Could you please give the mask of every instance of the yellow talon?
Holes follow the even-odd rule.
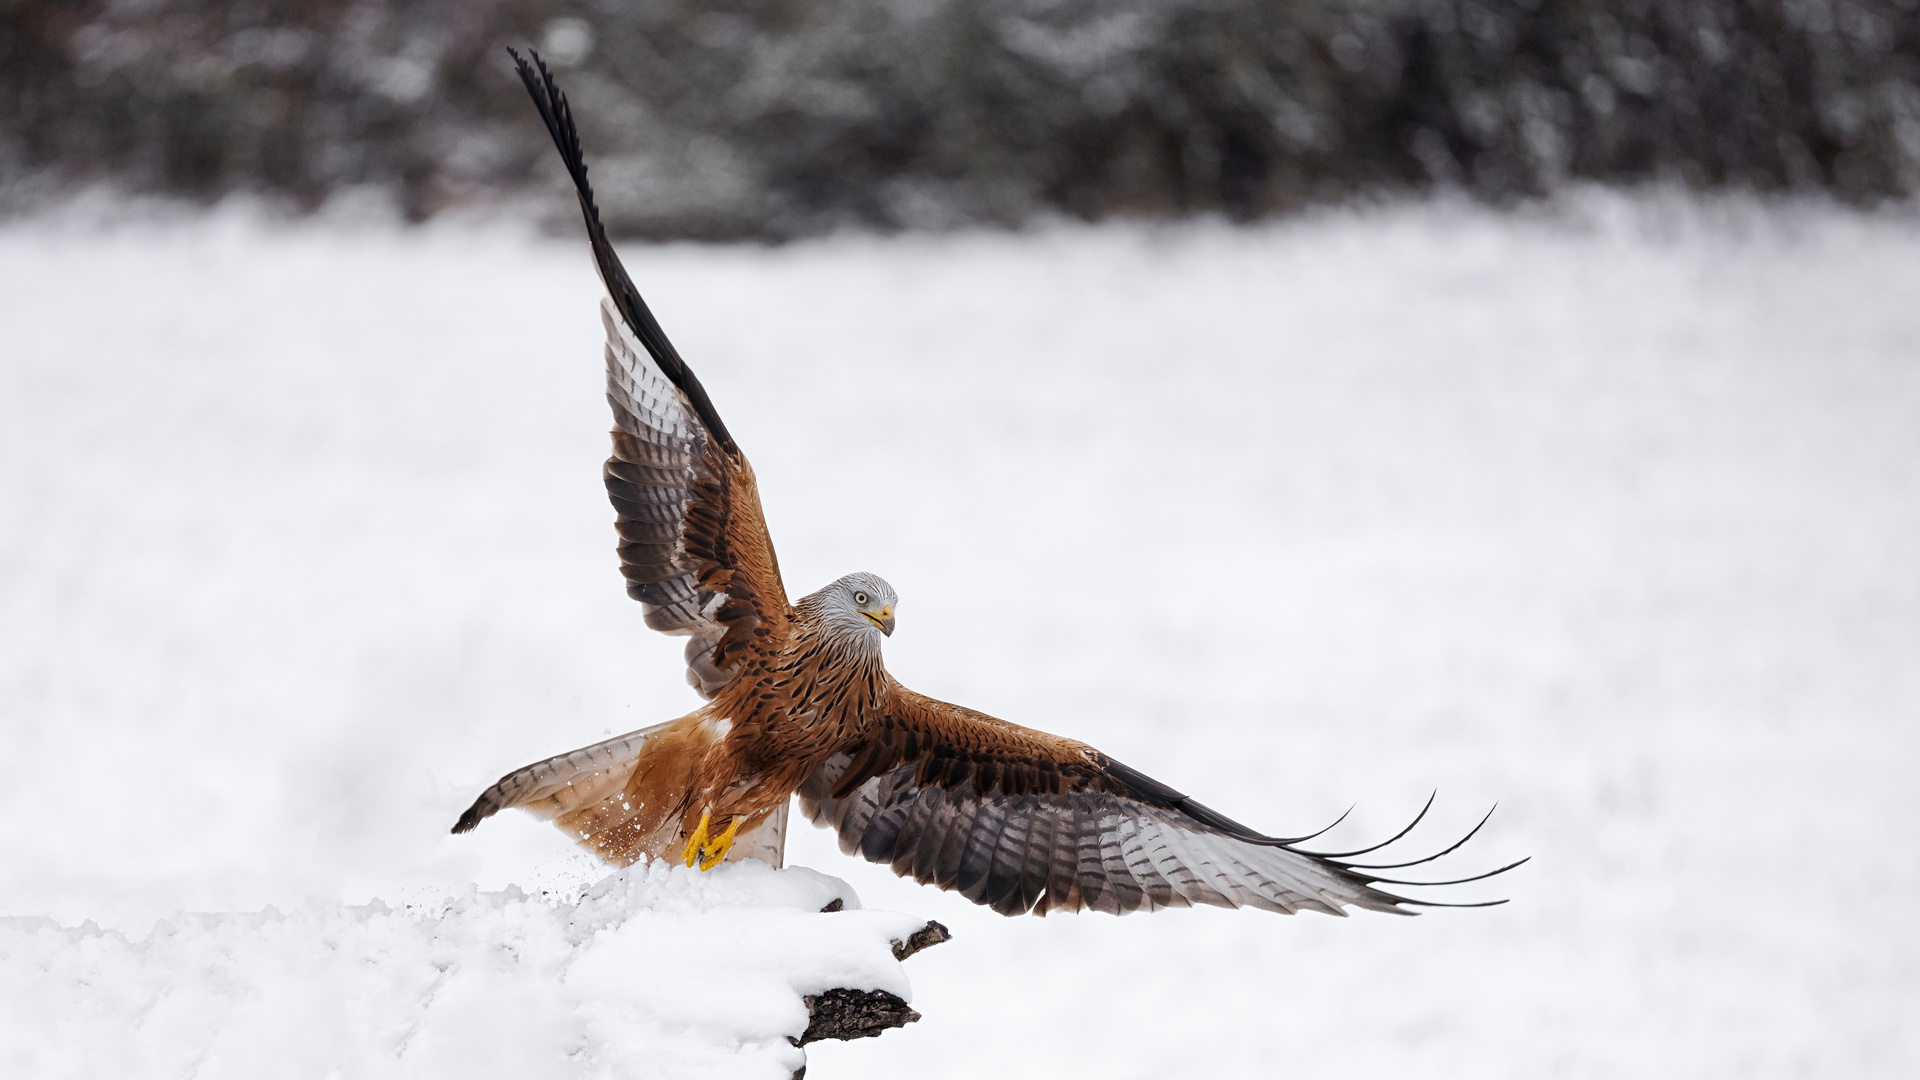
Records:
[[[706,846],[707,857],[703,858],[698,866],[701,871],[710,870],[724,859],[730,850],[743,818],[735,817],[727,829],[709,842]]]
[[[706,845],[708,837],[709,812],[703,811],[702,818],[698,826],[689,839],[684,852],[683,861],[685,866],[692,867]]]
[[[709,837],[710,811],[703,811],[702,820],[689,838],[683,854],[684,865],[691,867],[698,863],[698,868],[703,871],[710,870],[724,859],[730,850],[743,818],[735,817],[730,825],[721,834]]]

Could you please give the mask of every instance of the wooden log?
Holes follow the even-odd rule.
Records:
[[[803,999],[809,1011],[810,1021],[806,1031],[797,1041],[800,1046],[827,1039],[849,1040],[875,1037],[890,1029],[904,1026],[922,1017],[902,999],[886,991],[872,990],[830,989],[819,995],[807,995]]]
[[[922,1016],[898,996],[886,991],[837,988],[803,998],[810,1018],[807,1030],[792,1043],[799,1046],[827,1039],[849,1040],[876,1037],[884,1032],[919,1020]],[[924,949],[951,939],[951,932],[939,922],[931,921],[902,941],[894,941],[892,947],[896,959],[902,961]],[[806,1071],[804,1066],[793,1074],[793,1080],[802,1080]],[[840,910],[841,902],[836,900],[823,911]]]

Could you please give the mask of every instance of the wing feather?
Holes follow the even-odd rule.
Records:
[[[1022,850],[1018,866],[1017,888],[1009,897],[1009,906],[1017,912],[1031,910],[1039,903],[1050,879],[1058,833],[1062,828],[1071,826],[1072,809],[1069,805],[1062,813],[1029,815],[1027,841]]]
[[[956,891],[977,903],[981,903],[982,886],[985,882],[999,834],[1006,822],[1012,799],[1002,799],[981,804],[970,817],[970,826],[960,847],[955,880]]]
[[[953,891],[1004,914],[1088,909],[1116,913],[1198,905],[1341,914],[1354,907],[1403,913],[1419,901],[1381,890],[1367,870],[1250,829],[1089,747],[919,695],[892,683],[882,718],[862,741],[837,754],[804,782],[799,793],[802,813],[840,833],[842,850],[887,865],[903,875]]]
[[[595,803],[624,785],[646,742],[678,721],[670,721],[641,729],[513,770],[483,792],[459,819],[451,831],[457,834],[471,831],[479,822],[505,808],[524,807],[549,821],[579,807]]]
[[[1115,914],[1126,913],[1144,908],[1149,911],[1153,909],[1147,888],[1131,872],[1122,834],[1103,823],[1098,834],[1100,871],[1108,887],[1108,902]]]
[[[1204,853],[1204,846],[1187,841],[1197,841],[1200,837],[1155,821],[1142,830],[1142,840],[1154,869],[1187,904],[1235,907],[1230,890],[1224,893],[1206,880],[1218,869],[1217,858]]]
[[[464,834],[504,808],[522,807],[551,822],[600,857],[622,865],[668,853],[665,846],[678,841],[679,817],[673,794],[687,788],[687,772],[713,736],[702,712],[635,731],[513,770],[482,793],[461,816],[452,831]],[[784,802],[742,826],[725,861],[753,858],[781,867],[789,809]]]
[[[914,856],[911,876],[921,882],[937,882],[941,876],[942,856],[947,847],[948,838],[966,825],[961,809],[944,788],[926,788],[916,801],[926,800],[933,808],[929,822],[914,844]]]
[[[1168,907],[1188,907],[1185,897],[1175,890],[1172,883],[1155,866],[1152,853],[1149,849],[1151,824],[1132,817],[1124,817],[1119,825],[1120,849],[1127,871],[1139,885],[1145,894],[1145,908],[1150,911]]]
[[[537,53],[530,64],[514,51],[516,67],[575,185],[595,263],[608,293],[601,306],[606,333],[607,397],[614,417],[613,450],[602,474],[616,517],[619,558],[630,596],[641,603],[647,626],[664,633],[688,636],[688,681],[709,700],[737,675],[744,657],[767,646],[792,617],[750,468],[698,379],[669,340],[623,266],[600,221],[570,105]]]
[[[1034,816],[1031,796],[1017,796],[998,803],[999,818],[988,845],[983,853],[985,868],[980,887],[980,896],[969,898],[998,907],[1016,897],[1021,878],[1021,868],[1030,834],[1029,826]]]
[[[1085,892],[1078,872],[1078,849],[1082,811],[1079,799],[1068,798],[1058,813],[1051,816],[1055,824],[1053,847],[1044,866],[1045,878],[1035,899],[1034,911],[1043,916],[1051,909],[1075,910],[1081,905]]]

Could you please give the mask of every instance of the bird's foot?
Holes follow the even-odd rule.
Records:
[[[743,818],[736,816],[726,829],[717,835],[709,837],[710,813],[703,811],[701,822],[689,839],[683,854],[684,865],[691,867],[697,865],[701,871],[710,870],[724,859],[731,849]]]
[[[708,839],[708,828],[710,820],[710,812],[703,811],[702,818],[698,826],[689,838],[683,854],[683,864],[689,867],[693,866],[700,855]]]
[[[699,869],[703,871],[709,870],[720,863],[727,855],[732,847],[743,818],[736,817],[722,833],[708,841],[704,850],[704,856],[699,863]]]

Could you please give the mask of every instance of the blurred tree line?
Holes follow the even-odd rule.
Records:
[[[1090,218],[1216,212],[1244,219],[1361,193],[1449,186],[1495,202],[1545,194],[1571,179],[1830,192],[1854,201],[1913,196],[1920,188],[1920,0],[581,0],[0,0],[0,207],[19,213],[87,182],[205,201],[241,190],[311,208],[343,189],[388,191],[409,216],[531,197],[567,203],[557,164],[502,50],[509,44],[541,48],[573,99],[607,218],[621,233],[659,236],[789,238],[854,223],[885,228],[1017,222],[1048,211]]]

